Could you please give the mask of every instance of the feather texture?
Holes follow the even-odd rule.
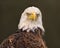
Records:
[[[47,48],[45,43],[42,38],[41,30],[37,29],[39,30],[35,30],[35,32],[29,31],[31,32],[29,32],[18,30],[17,33],[11,35],[5,40],[1,43],[0,48]]]

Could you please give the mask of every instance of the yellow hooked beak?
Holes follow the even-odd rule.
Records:
[[[36,14],[34,12],[32,13],[28,16],[28,19],[32,20],[36,20],[37,18]]]

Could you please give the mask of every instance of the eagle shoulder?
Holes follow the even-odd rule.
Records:
[[[0,48],[46,48],[46,46],[42,38],[42,34],[41,36],[39,31],[35,32],[27,32],[25,31],[23,32],[19,30],[18,29],[17,33],[11,35],[5,40],[1,43]]]

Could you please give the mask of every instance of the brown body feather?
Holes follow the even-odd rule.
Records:
[[[42,38],[41,31],[39,30],[34,31],[36,32],[29,31],[31,32],[25,32],[27,31],[22,32],[19,30],[18,29],[17,33],[11,35],[5,40],[1,43],[0,48],[47,48],[45,43]]]

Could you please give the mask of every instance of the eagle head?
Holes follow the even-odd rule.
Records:
[[[29,7],[25,9],[21,16],[21,17],[20,21],[18,25],[18,29],[22,29],[23,31],[26,30],[27,30],[28,33],[31,29],[34,33],[35,28],[36,29],[39,28],[43,31],[41,32],[44,32],[44,28],[42,22],[42,15],[40,10],[39,9],[39,8],[32,6],[33,7]]]

